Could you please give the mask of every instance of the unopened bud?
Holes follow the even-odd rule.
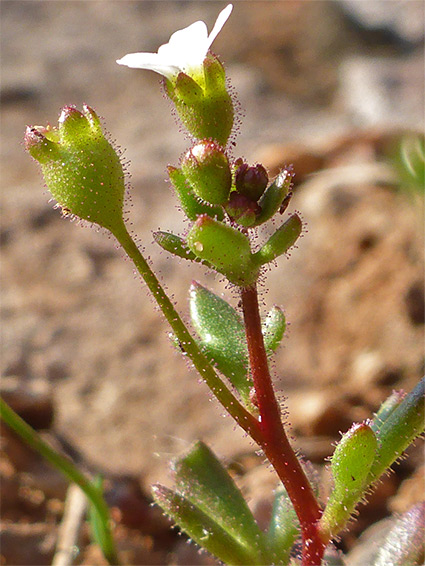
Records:
[[[255,222],[257,214],[261,211],[261,209],[258,204],[246,196],[235,191],[230,194],[229,202],[226,206],[226,210],[230,217],[243,227],[251,227]]]
[[[245,195],[254,201],[258,201],[266,189],[268,182],[268,174],[264,167],[260,164],[253,166],[244,163],[236,170],[235,183],[238,192]]]
[[[122,225],[122,215],[123,199],[125,190],[123,169],[118,155],[104,135],[97,114],[85,104],[82,112],[71,106],[64,107],[60,116],[58,129],[36,128],[27,127],[24,140],[26,148],[33,158],[40,163],[47,187],[60,206],[69,213],[104,227],[110,230]]]
[[[258,276],[258,266],[253,260],[250,248],[249,240],[246,235],[228,225],[213,219],[206,215],[201,215],[197,220],[189,232],[187,239],[187,244],[189,248],[199,259],[207,261],[219,272],[226,276],[230,282],[240,286],[248,286],[254,283]]]
[[[195,194],[206,202],[216,205],[221,205],[227,202],[231,187],[231,172],[227,156],[219,145],[212,141],[204,139],[187,152],[182,161],[181,166],[182,171],[192,187]]]

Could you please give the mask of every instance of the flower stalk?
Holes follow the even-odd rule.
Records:
[[[112,232],[126,253],[130,257],[165,316],[181,346],[192,362],[199,373],[218,400],[240,426],[252,437],[254,441],[261,445],[261,436],[259,424],[255,418],[246,410],[220,378],[191,335],[174,306],[147,262],[129,234],[123,221],[120,227]]]

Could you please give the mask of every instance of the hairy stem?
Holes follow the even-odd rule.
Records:
[[[255,398],[260,414],[259,423],[263,438],[261,444],[265,454],[273,466],[284,485],[293,504],[301,525],[303,544],[303,566],[319,565],[323,556],[325,545],[318,535],[318,522],[322,511],[315,497],[310,483],[293,449],[290,444],[282,422],[280,409],[273,388],[261,326],[257,289],[255,285],[241,289],[241,295],[251,372],[255,393]]]
[[[154,273],[129,234],[124,224],[120,228],[115,230],[114,235],[133,262],[158,304],[171,327],[181,346],[192,362],[199,373],[218,400],[235,420],[257,443],[261,443],[261,436],[258,422],[243,406],[221,380],[191,335]]]
[[[35,430],[24,421],[4,400],[0,398],[0,414],[5,423],[29,445],[48,461],[71,481],[78,485],[95,508],[101,521],[103,528],[103,549],[105,557],[110,564],[119,564],[117,555],[110,527],[111,523],[110,521],[109,510],[100,492],[79,470],[70,460],[64,457],[48,445]]]

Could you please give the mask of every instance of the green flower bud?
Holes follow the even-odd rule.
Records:
[[[215,220],[206,215],[201,215],[197,220],[190,231],[187,238],[187,244],[189,248],[195,255],[211,264],[219,272],[226,276],[230,282],[240,286],[249,286],[255,282],[258,276],[258,268],[254,261],[251,253],[249,241],[246,235],[231,227]]]
[[[202,199],[207,202],[214,205],[220,205],[226,203],[228,199],[232,182],[230,166],[226,155],[220,146],[214,142],[209,140],[203,140],[197,144],[187,152],[182,161],[181,168],[184,175],[189,182],[195,194]]]
[[[119,157],[103,133],[98,116],[90,107],[84,105],[82,113],[70,106],[64,107],[60,116],[58,129],[49,129],[38,127],[27,127],[24,141],[26,149],[34,159],[40,163],[47,187],[53,196],[66,214],[72,214],[82,219],[95,223],[112,231],[122,225],[122,211],[125,188],[123,170]]]

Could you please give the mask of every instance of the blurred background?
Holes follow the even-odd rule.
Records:
[[[274,480],[268,470],[258,472],[255,449],[210,397],[208,391],[169,342],[166,325],[123,255],[106,233],[67,222],[53,209],[36,166],[24,152],[22,140],[26,125],[55,124],[63,105],[89,103],[101,116],[117,147],[123,149],[131,186],[126,204],[134,231],[182,314],[187,317],[187,291],[193,277],[237,305],[237,294],[212,274],[169,257],[153,244],[152,231],[158,228],[183,234],[188,230],[166,178],[166,165],[177,163],[190,142],[173,114],[172,104],[163,96],[158,74],[117,66],[115,60],[132,51],[156,51],[174,31],[202,18],[210,30],[225,2],[155,1],[9,1],[1,2],[2,270],[2,391],[11,404],[87,469],[103,471],[111,483],[110,497],[126,526],[124,504],[143,506],[134,515],[146,517],[148,533],[156,541],[148,508],[148,485],[154,481],[168,482],[167,462],[199,437],[234,466],[255,510],[266,508]],[[332,452],[331,443],[354,422],[369,417],[394,388],[412,388],[423,371],[424,284],[423,279],[423,194],[412,186],[400,158],[400,143],[409,148],[424,127],[424,8],[422,0],[234,1],[234,11],[212,47],[225,64],[238,109],[233,156],[264,164],[272,175],[291,162],[295,169],[295,194],[290,211],[299,210],[306,224],[305,234],[288,260],[283,258],[264,276],[263,311],[277,303],[285,309],[290,328],[274,363],[276,383],[301,452],[318,465]],[[1,471],[7,490],[3,552],[7,564],[48,564],[51,559],[56,525],[64,495],[67,485],[6,432]],[[372,497],[372,502],[340,544],[345,551],[367,524],[414,504],[423,487],[421,450],[416,448]],[[161,555],[130,544],[134,564],[172,563]],[[176,564],[199,563],[179,550],[167,548]],[[23,516],[40,530],[22,532],[18,524]]]

